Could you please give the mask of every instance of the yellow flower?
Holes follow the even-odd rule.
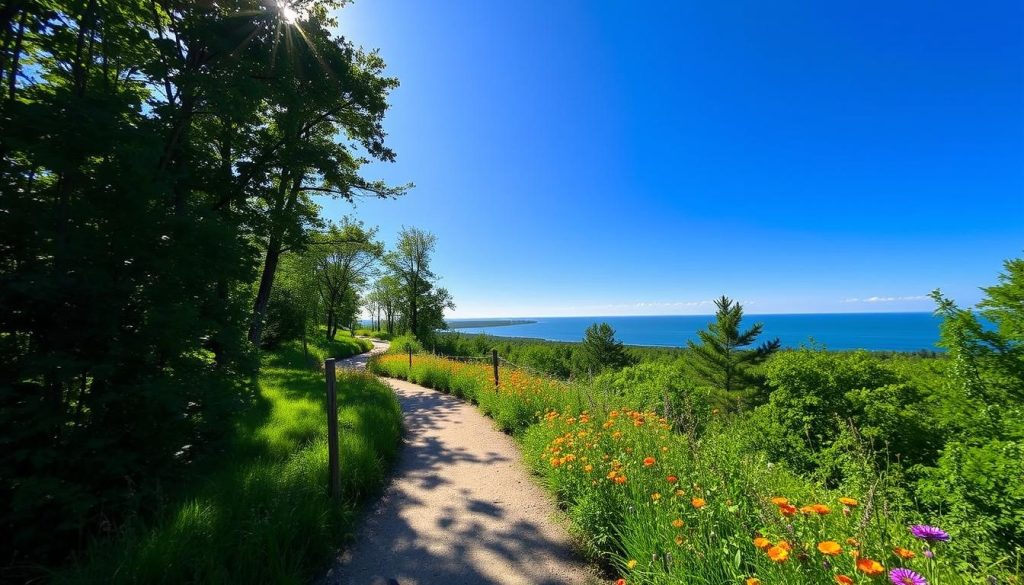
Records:
[[[683,520],[678,518],[674,520],[671,523],[673,527],[677,528],[681,528],[684,524]]]
[[[780,546],[773,546],[768,549],[767,553],[770,559],[774,562],[779,563],[783,563],[788,559],[789,555],[789,551],[784,548]]]
[[[761,580],[755,577],[751,577],[751,578],[746,579],[745,584],[746,585],[761,585]]]
[[[677,534],[675,537],[674,542],[675,540],[676,545],[681,546],[683,542],[683,538],[682,535]]]
[[[651,498],[653,501],[657,501],[661,499],[661,495],[659,492],[655,492],[651,494]]]
[[[759,549],[764,550],[768,549],[771,545],[771,542],[766,538],[762,537],[758,537],[753,540],[754,546]]]
[[[627,563],[627,568],[631,570],[635,568],[637,566],[638,562],[634,559],[630,559]]]

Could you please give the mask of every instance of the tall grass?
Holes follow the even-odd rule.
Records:
[[[857,583],[888,582],[887,572],[905,566],[925,576],[931,584],[956,585],[975,582],[1020,583],[1020,567],[968,567],[945,543],[918,540],[908,531],[912,523],[941,524],[941,518],[925,518],[911,503],[890,498],[892,478],[880,471],[857,494],[830,490],[771,461],[739,437],[745,432],[740,420],[709,412],[702,430],[687,429],[657,413],[632,410],[617,404],[616,398],[582,385],[574,385],[502,369],[499,378],[508,381],[495,389],[490,364],[458,362],[438,357],[416,355],[410,368],[407,356],[385,355],[370,362],[374,372],[410,380],[477,402],[484,412],[521,438],[527,460],[556,494],[595,555],[618,572],[627,583],[781,583],[789,585],[844,583],[843,576]]]
[[[380,487],[396,451],[400,428],[400,409],[391,389],[367,373],[338,372],[340,435],[343,498],[335,502],[326,497],[327,467],[326,423],[323,373],[308,367],[299,344],[291,344],[264,356],[258,381],[257,402],[237,423],[235,438],[220,454],[203,463],[192,478],[168,498],[155,517],[130,521],[114,535],[94,544],[74,567],[53,574],[54,583],[307,583],[352,530],[357,504]],[[319,361],[327,355],[342,357],[366,349],[367,342],[342,336],[335,343],[314,345],[312,355]]]

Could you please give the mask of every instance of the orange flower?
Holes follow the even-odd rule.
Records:
[[[789,551],[784,548],[780,546],[774,546],[767,549],[767,554],[772,561],[778,563],[783,563],[788,559],[789,555]]]
[[[669,475],[666,479],[668,483],[673,484],[677,483],[678,482],[678,478],[673,475]]]
[[[691,504],[692,504],[694,508],[700,509],[704,507],[706,505],[706,501],[704,499],[695,497],[691,500]]]
[[[550,459],[550,463],[551,467],[556,468],[560,466],[562,462],[562,460],[558,457],[553,457]]]
[[[584,466],[584,471],[587,473],[589,473],[593,471],[593,466],[592,464],[588,464]]]
[[[845,575],[840,574],[835,576],[835,580],[838,585],[851,585],[855,582],[851,578]]]
[[[754,546],[759,549],[765,550],[771,546],[771,542],[766,538],[762,537],[758,537],[753,540]]]
[[[778,506],[781,506],[789,504],[789,500],[784,497],[774,497],[770,499],[772,503]]]
[[[858,547],[860,546],[860,542],[855,538],[851,537],[846,539],[846,543],[851,546]]]
[[[683,520],[682,520],[678,518],[671,522],[672,526],[676,528],[681,528],[684,524]]]
[[[821,504],[815,504],[811,506],[811,507],[814,512],[820,515],[828,515],[831,511],[829,507],[825,505]]]
[[[792,546],[788,541],[782,540],[777,543],[777,546],[783,548],[787,551],[792,551]]]
[[[837,542],[831,541],[824,541],[817,545],[818,551],[825,555],[832,556],[839,555],[842,551],[841,546]]]
[[[652,466],[656,463],[656,459],[653,457],[646,457],[643,461],[643,466],[648,467]]]
[[[794,516],[797,510],[795,506],[787,504],[778,506],[780,511],[784,516]]]
[[[837,500],[842,504],[851,508],[859,505],[858,500],[851,498],[846,497],[842,497]]]
[[[870,576],[876,576],[884,572],[884,568],[882,564],[877,561],[866,558],[858,558],[856,562],[856,568],[860,571]]]
[[[620,485],[625,484],[627,480],[626,476],[622,475],[617,475],[614,479],[615,483]]]
[[[627,585],[627,581],[623,578],[619,578],[619,579],[615,581],[615,585]]]
[[[913,551],[905,548],[899,547],[895,547],[892,552],[897,556],[903,559],[910,559],[915,557],[916,553]]]
[[[606,477],[610,480],[613,480],[618,474],[617,472],[613,470],[608,473]]]
[[[681,546],[683,542],[683,538],[682,535],[677,534],[674,540],[677,545]]]
[[[761,580],[757,578],[753,577],[746,579],[745,584],[746,585],[761,585]]]

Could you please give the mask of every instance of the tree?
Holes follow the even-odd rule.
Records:
[[[617,370],[630,365],[635,361],[627,352],[622,342],[616,339],[614,329],[605,322],[593,324],[586,329],[584,339],[575,353],[576,368],[577,372],[595,375],[608,370]]]
[[[345,217],[340,225],[330,225],[326,232],[316,235],[313,239],[308,253],[312,258],[313,277],[319,295],[321,310],[324,314],[327,339],[334,340],[339,327],[353,324],[359,312],[359,297],[371,278],[378,273],[377,265],[383,254],[383,244],[374,240],[377,228],[366,229],[361,222]]]
[[[754,344],[762,332],[763,323],[756,323],[741,333],[740,328],[743,317],[743,310],[740,304],[724,296],[716,300],[716,320],[707,329],[698,332],[701,343],[687,342],[691,357],[690,363],[698,376],[711,386],[725,393],[724,397],[732,401],[741,401],[749,397],[749,392],[761,387],[763,378],[753,368],[762,363],[781,347],[778,338],[764,343],[752,350],[743,349]]]
[[[438,277],[430,269],[431,256],[436,244],[436,236],[417,228],[403,228],[399,235],[399,240],[395,249],[385,257],[385,262],[391,275],[397,283],[401,295],[399,309],[402,315],[406,330],[422,341],[431,338],[436,330],[446,328],[442,312],[446,309],[453,309],[455,305],[448,291],[442,288],[434,288]]]

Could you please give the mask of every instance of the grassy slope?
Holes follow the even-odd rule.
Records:
[[[358,501],[379,488],[396,450],[400,429],[400,408],[390,388],[366,374],[339,373],[343,499],[335,504],[326,498],[327,458],[323,373],[304,367],[300,344],[294,343],[264,355],[258,383],[258,400],[237,422],[237,436],[225,453],[206,465],[177,497],[171,498],[155,521],[131,523],[120,535],[92,546],[82,564],[53,576],[56,583],[306,583],[350,532]],[[309,348],[318,362],[328,355],[343,357],[366,349],[366,342],[342,336],[330,345],[318,341]]]

